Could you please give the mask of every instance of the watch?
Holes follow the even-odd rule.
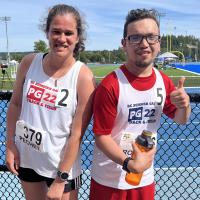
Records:
[[[62,172],[58,170],[57,172],[57,176],[63,181],[67,181],[69,176],[70,175],[66,172]]]
[[[124,160],[123,164],[122,169],[129,173],[130,173],[130,170],[128,168],[128,163],[130,160],[134,160],[130,157],[128,157]]]

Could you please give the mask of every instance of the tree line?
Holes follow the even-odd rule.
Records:
[[[184,54],[186,61],[200,61],[200,51],[199,53],[200,45],[200,40],[197,38],[193,36],[187,35],[189,36],[177,35],[179,36],[171,35],[163,35],[161,41],[161,53],[163,53],[169,51],[176,53],[175,51],[178,51]],[[78,55],[78,59],[86,63],[121,63],[125,61],[125,55],[123,50],[122,47],[117,48],[119,49],[113,50],[96,50],[90,51],[86,50],[82,52]],[[33,52],[48,52],[48,45],[43,40],[39,40],[34,42],[34,50]],[[20,62],[23,56],[31,52],[11,52],[10,55],[11,60],[15,60]],[[7,52],[3,52],[1,53],[0,54],[0,59],[2,60],[6,60],[7,56]],[[180,54],[177,54],[180,58],[181,60]]]

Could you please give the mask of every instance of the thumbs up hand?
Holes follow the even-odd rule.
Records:
[[[185,77],[181,77],[178,82],[177,89],[185,88],[184,87]]]
[[[171,101],[176,107],[180,109],[185,108],[187,108],[189,106],[190,102],[189,97],[185,91],[184,89],[184,85],[185,77],[181,77],[178,82],[178,84],[176,88],[177,89],[172,92],[171,91],[170,97]]]

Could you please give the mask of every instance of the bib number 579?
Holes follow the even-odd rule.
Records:
[[[24,137],[30,141],[36,141],[34,142],[38,145],[40,145],[42,141],[42,133],[40,132],[36,132],[34,129],[30,128],[26,127],[28,126],[24,126],[25,131],[24,133]]]

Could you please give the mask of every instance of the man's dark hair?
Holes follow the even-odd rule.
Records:
[[[123,38],[126,38],[127,34],[127,28],[129,24],[135,21],[143,19],[149,18],[154,20],[158,26],[159,28],[159,21],[158,19],[159,15],[157,11],[153,9],[149,10],[145,9],[136,9],[134,10],[130,10],[127,16],[126,17],[126,21],[124,25],[124,29]]]

